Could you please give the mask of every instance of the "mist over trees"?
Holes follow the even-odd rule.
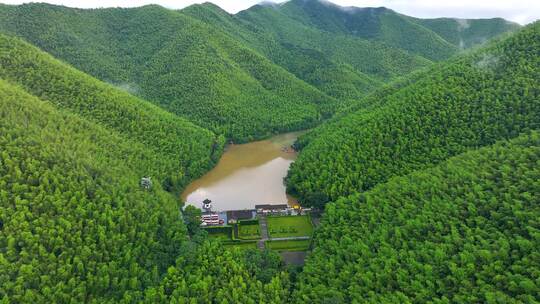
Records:
[[[0,303],[496,303],[532,303],[540,301],[540,129],[540,22],[518,29],[517,25],[500,20],[417,19],[386,9],[345,9],[314,0],[294,0],[279,6],[258,5],[232,16],[213,4],[200,4],[176,11],[153,5],[136,8],[83,10],[45,4],[0,5]],[[246,142],[283,132],[312,128],[294,144],[301,151],[284,182],[302,204],[324,211],[304,267],[285,265],[277,251],[226,247],[200,227],[201,210],[181,203],[177,193],[217,164],[227,142]]]

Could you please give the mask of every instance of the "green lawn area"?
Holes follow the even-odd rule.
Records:
[[[225,243],[224,246],[226,248],[231,248],[250,249],[256,249],[257,247],[257,242],[231,242],[229,243]]]
[[[232,227],[212,227],[210,228],[202,228],[205,229],[208,233],[208,238],[214,239],[218,239],[226,241],[227,240],[231,240]]]
[[[264,244],[266,244],[266,248],[273,250],[280,251],[305,251],[309,249],[310,244],[311,240],[287,240],[285,241],[268,241]]]
[[[284,237],[311,236],[313,232],[313,227],[309,217],[306,215],[301,216],[287,216],[267,217],[268,227],[269,234],[271,238]]]
[[[261,237],[260,233],[259,224],[258,223],[254,224],[243,224],[241,222],[238,226],[238,237],[241,239],[260,239]]]
[[[213,239],[230,240],[231,238],[229,234],[228,233],[220,232],[218,233],[210,233],[208,234],[208,238]]]

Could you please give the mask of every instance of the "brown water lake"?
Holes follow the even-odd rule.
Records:
[[[205,175],[191,183],[181,195],[181,199],[185,202],[200,208],[203,200],[207,198],[212,200],[213,210],[218,211],[227,210],[252,209],[257,204],[280,204],[287,203],[291,205],[296,204],[296,200],[286,194],[283,179],[286,175],[290,165],[296,158],[296,152],[282,150],[291,145],[302,132],[293,132],[278,135],[266,140],[237,145],[229,145],[217,165]]]

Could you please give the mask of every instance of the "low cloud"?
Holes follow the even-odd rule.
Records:
[[[458,25],[458,30],[461,31],[465,30],[470,27],[470,24],[468,20],[464,19],[455,19]]]
[[[500,61],[498,57],[494,55],[490,54],[484,54],[475,64],[476,67],[481,70],[488,70],[492,71],[496,69]]]
[[[135,95],[139,92],[139,88],[136,84],[132,83],[121,83],[117,84],[113,84],[115,87],[121,90],[129,93]]]

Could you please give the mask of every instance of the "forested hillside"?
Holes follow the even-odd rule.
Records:
[[[130,296],[135,297],[141,296],[141,289],[159,282],[160,275],[179,253],[180,242],[185,241],[185,227],[181,221],[177,201],[156,184],[150,193],[139,188],[140,173],[155,157],[142,144],[125,139],[116,132],[107,130],[76,115],[57,110],[48,102],[41,100],[0,79],[0,232],[0,297],[10,303],[97,302]]]
[[[341,62],[335,60],[329,56],[329,52],[322,50],[327,44],[332,43],[332,37],[319,31],[305,27],[273,9],[265,6],[256,6],[236,15],[231,15],[214,5],[209,3],[192,5],[180,11],[185,14],[218,28],[223,29],[226,33],[258,51],[276,64],[281,66],[291,73],[327,94],[345,102],[357,99],[381,85],[381,80],[371,76],[353,67],[345,61]],[[367,47],[366,43],[356,42],[357,51],[361,51]],[[418,67],[412,62],[411,66],[403,67],[403,73],[407,73],[410,69]],[[397,59],[402,57],[400,53],[395,51]],[[383,64],[380,58],[374,65]],[[418,66],[428,63],[420,60]],[[347,55],[360,56],[351,52]],[[367,67],[367,62],[363,64]]]
[[[0,31],[19,36],[79,69],[156,104],[197,124],[235,141],[247,141],[281,132],[308,128],[318,124],[339,109],[351,104],[388,81],[430,64],[432,60],[446,59],[458,51],[458,47],[415,20],[386,9],[356,9],[354,15],[338,7],[317,1],[294,0],[280,6],[257,5],[234,16],[211,4],[196,5],[177,12],[153,5],[127,9],[105,9],[83,10],[45,4],[28,4],[17,6],[0,5]],[[474,44],[478,36],[487,39],[512,28],[501,23],[490,31],[467,31],[467,46]],[[440,33],[455,40],[453,24],[440,23],[435,26]],[[358,28],[363,28],[374,35],[361,34]]]
[[[287,16],[308,26],[336,34],[353,36],[380,42],[435,61],[447,58],[457,52],[457,48],[468,48],[482,43],[502,33],[518,29],[519,25],[500,18],[486,19],[456,19],[446,18],[428,19],[412,18],[383,7],[369,7],[365,8],[351,7],[342,7],[323,0],[291,0],[276,8]]]
[[[380,86],[384,82],[406,74],[416,69],[429,65],[431,61],[445,59],[458,52],[458,42],[447,41],[417,20],[428,22],[432,19],[417,19],[401,15],[385,8],[346,8],[316,0],[293,0],[280,5],[260,4],[234,15],[229,14],[215,5],[209,3],[193,5],[180,11],[181,12],[220,29],[254,49],[295,75],[329,95],[345,101],[353,101]],[[457,28],[451,23],[442,23],[433,19],[438,29],[451,38],[466,36],[466,48],[516,28],[516,24],[504,23],[499,20],[461,20],[475,25],[462,33],[461,28]]]
[[[204,240],[199,244],[188,241],[177,198],[162,190],[159,184],[154,184],[151,190],[143,190],[139,185],[141,173],[154,165],[155,155],[140,143],[126,139],[117,132],[108,130],[75,114],[58,109],[51,103],[31,95],[20,88],[0,79],[0,202],[0,299],[5,303],[61,303],[65,302],[90,303],[155,303],[156,297],[174,291],[166,296],[188,301],[198,299],[227,299],[232,302],[239,298],[245,303],[255,303],[262,299],[273,299],[275,304],[281,302],[288,293],[288,277],[277,259],[273,272],[269,269],[260,270],[248,253],[230,252]],[[223,287],[208,283],[208,279],[223,283]],[[263,271],[269,272],[270,277],[258,275]],[[238,284],[244,282],[251,285],[245,288]],[[234,269],[233,274],[219,269]],[[189,281],[189,288],[181,287]]]
[[[238,141],[244,141],[274,133],[311,127],[318,122],[320,118],[329,116],[337,101],[307,84],[255,52],[211,27],[180,13],[157,6],[148,6],[130,9],[112,9],[84,10],[41,4],[29,4],[18,6],[0,6],[0,30],[19,36],[86,72],[155,103],[171,112],[185,117],[199,125]]]
[[[56,60],[49,55],[18,39],[0,35],[0,78],[17,85],[41,99],[51,102],[59,108],[68,110],[108,129],[116,132],[124,138],[143,145],[147,155],[144,166],[140,166],[137,172],[142,176],[152,176],[169,190],[180,190],[191,180],[207,171],[220,157],[224,142],[224,138],[219,138],[209,131],[196,126],[189,122],[173,115],[147,102],[134,97],[129,94],[101,82]]]
[[[416,172],[404,177],[395,178],[367,192],[340,199],[327,205],[322,223],[315,236],[315,249],[309,257],[294,294],[296,303],[495,303],[534,303],[540,301],[540,168],[537,163],[540,158],[540,133],[532,132],[516,139],[455,157],[433,168]]]
[[[0,303],[538,303],[540,298],[540,21],[522,28],[503,19],[475,20],[411,18],[385,8],[345,8],[319,0],[294,0],[277,5],[260,4],[234,15],[208,3],[173,11],[153,4],[138,8],[78,9],[46,4],[0,5]],[[286,179],[288,192],[298,197],[301,204],[324,210],[321,223],[314,231],[304,268],[285,264],[278,251],[240,248],[256,242],[224,244],[201,227],[200,210],[193,207],[184,209],[177,195],[188,183],[209,171],[220,160],[226,141],[245,142],[282,132],[312,128],[294,144],[300,152]],[[149,188],[140,183],[144,176],[152,179]],[[280,141],[281,152],[292,152]]]
[[[211,243],[208,242],[195,248],[189,248],[177,259],[175,267],[170,267],[160,285],[147,290],[144,303],[246,303],[254,304],[263,303],[286,303],[289,297],[291,285],[289,275],[283,266],[281,259],[277,253],[255,249],[244,251],[239,250],[231,251],[224,250],[220,244],[215,242]]]
[[[261,299],[272,299],[276,303],[281,302],[288,293],[288,277],[278,257],[265,253],[255,261],[252,253],[229,252],[216,244],[205,241],[203,236],[192,236],[197,242],[190,241],[182,219],[179,199],[164,190],[178,189],[209,168],[222,151],[223,139],[217,139],[213,134],[141,100],[79,72],[20,40],[0,35],[0,232],[0,299],[5,303],[59,303],[63,302],[94,303],[155,303],[156,296],[179,298],[189,301],[206,297],[256,303]],[[150,176],[153,181],[151,190],[144,190],[139,184],[142,176]],[[256,261],[275,260],[273,269],[260,270]],[[254,287],[230,289],[231,284],[243,281]],[[218,288],[216,284],[204,285],[212,278],[222,282],[233,282]],[[222,273],[221,268],[235,269],[234,273]],[[187,280],[191,287],[186,290],[181,287]],[[252,288],[261,288],[264,292],[253,293]]]
[[[520,26],[516,24],[501,18],[483,19],[478,19],[474,20],[466,19],[439,18],[433,19],[425,19],[413,18],[414,22],[418,23],[431,30],[436,33],[447,41],[461,48],[468,48],[477,45],[485,44],[490,38],[506,32],[512,32],[518,30]]]
[[[326,1],[314,0],[293,0],[283,4],[280,10],[291,18],[297,20],[306,25],[328,32],[336,34],[345,34],[366,39],[383,42],[390,46],[402,49],[430,60],[439,60],[448,58],[457,51],[455,46],[446,41],[433,32],[411,21],[407,18],[385,7],[371,8],[341,7]]]
[[[288,186],[290,191],[304,198],[315,194],[319,197],[327,196],[333,199],[359,191],[364,191],[392,177],[406,174],[432,165],[473,148],[489,145],[500,139],[516,137],[519,133],[539,127],[540,121],[539,83],[540,75],[540,23],[534,23],[512,36],[471,54],[431,68],[422,75],[415,75],[415,80],[396,90],[387,89],[388,94],[378,94],[377,106],[359,110],[332,122],[308,141],[302,141],[302,145],[307,145],[289,171]]]

